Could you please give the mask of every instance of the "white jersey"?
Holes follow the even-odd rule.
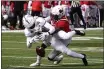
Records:
[[[35,22],[35,27],[33,29],[25,28],[24,33],[25,33],[25,35],[27,37],[27,47],[30,47],[29,43],[31,41],[31,44],[32,42],[36,42],[31,40],[32,40],[36,39],[37,40],[37,36],[39,36],[39,35],[37,35],[37,32],[42,32],[43,29],[47,29],[49,33],[52,34],[55,31],[55,28],[50,24],[45,19],[41,17],[34,16],[34,20],[33,21],[31,21],[31,19],[30,20],[28,20],[30,18],[26,17],[25,19],[26,21],[23,22],[24,23],[25,22],[25,24],[29,24],[30,23],[31,24],[31,22]],[[35,38],[34,36],[36,36]],[[26,23],[27,20],[27,23]],[[33,19],[33,18],[32,19]],[[34,38],[34,39],[33,38]]]

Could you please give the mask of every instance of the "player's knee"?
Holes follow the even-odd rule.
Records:
[[[68,49],[67,48],[65,51],[62,52],[68,55],[72,55],[71,54],[72,51]]]
[[[72,51],[68,51],[67,54],[68,55],[72,55]]]
[[[48,57],[48,60],[53,61],[53,58]]]

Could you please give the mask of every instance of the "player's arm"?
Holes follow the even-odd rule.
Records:
[[[55,31],[55,27],[50,24],[47,22],[46,22],[43,27],[49,30],[46,31],[41,33],[43,34],[40,35],[40,39],[43,40],[43,41],[48,39],[49,35],[52,35]]]
[[[28,9],[31,10],[33,8],[31,7],[32,1],[29,1],[28,4]]]
[[[27,48],[30,48],[31,47],[33,42],[35,42],[39,41],[38,36],[35,35],[35,33],[26,28],[25,27],[24,33],[26,37],[26,42]]]
[[[46,22],[44,26],[46,28],[47,28],[50,35],[54,33],[55,31],[55,27],[50,24],[51,23]]]
[[[56,34],[62,39],[68,39],[75,35],[77,33],[74,31],[66,32],[62,30],[61,30]]]
[[[49,16],[44,19],[48,22],[51,22],[51,17]]]
[[[26,28],[25,27],[24,32],[25,36],[28,37],[32,37],[36,34],[30,30]]]

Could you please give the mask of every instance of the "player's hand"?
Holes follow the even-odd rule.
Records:
[[[36,35],[28,42],[31,42],[29,43],[38,42],[40,39],[38,35]]]
[[[41,34],[40,37],[41,40],[44,40],[48,39],[49,33],[47,32],[45,32]]]
[[[37,32],[42,32],[42,28],[37,26],[37,27],[34,28],[34,31]]]

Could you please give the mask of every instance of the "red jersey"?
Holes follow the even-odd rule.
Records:
[[[83,5],[83,4],[90,5],[90,1],[80,1],[80,4]]]
[[[53,7],[57,5],[58,5],[58,1],[52,1],[51,4]]]
[[[51,3],[48,1],[44,1],[43,5],[44,3],[44,7],[49,8],[51,8]]]
[[[59,20],[54,22],[53,25],[54,26],[56,26],[54,27],[62,30],[66,32],[72,31],[71,30],[69,27],[69,22],[66,17],[63,17]]]
[[[70,6],[71,5],[69,1],[61,1],[60,5],[66,5]]]
[[[9,1],[1,1],[1,4],[4,6],[9,6],[9,4],[10,6]]]
[[[42,2],[41,1],[37,1],[37,0],[36,1],[34,0],[32,3],[32,10],[35,11],[42,11]]]

